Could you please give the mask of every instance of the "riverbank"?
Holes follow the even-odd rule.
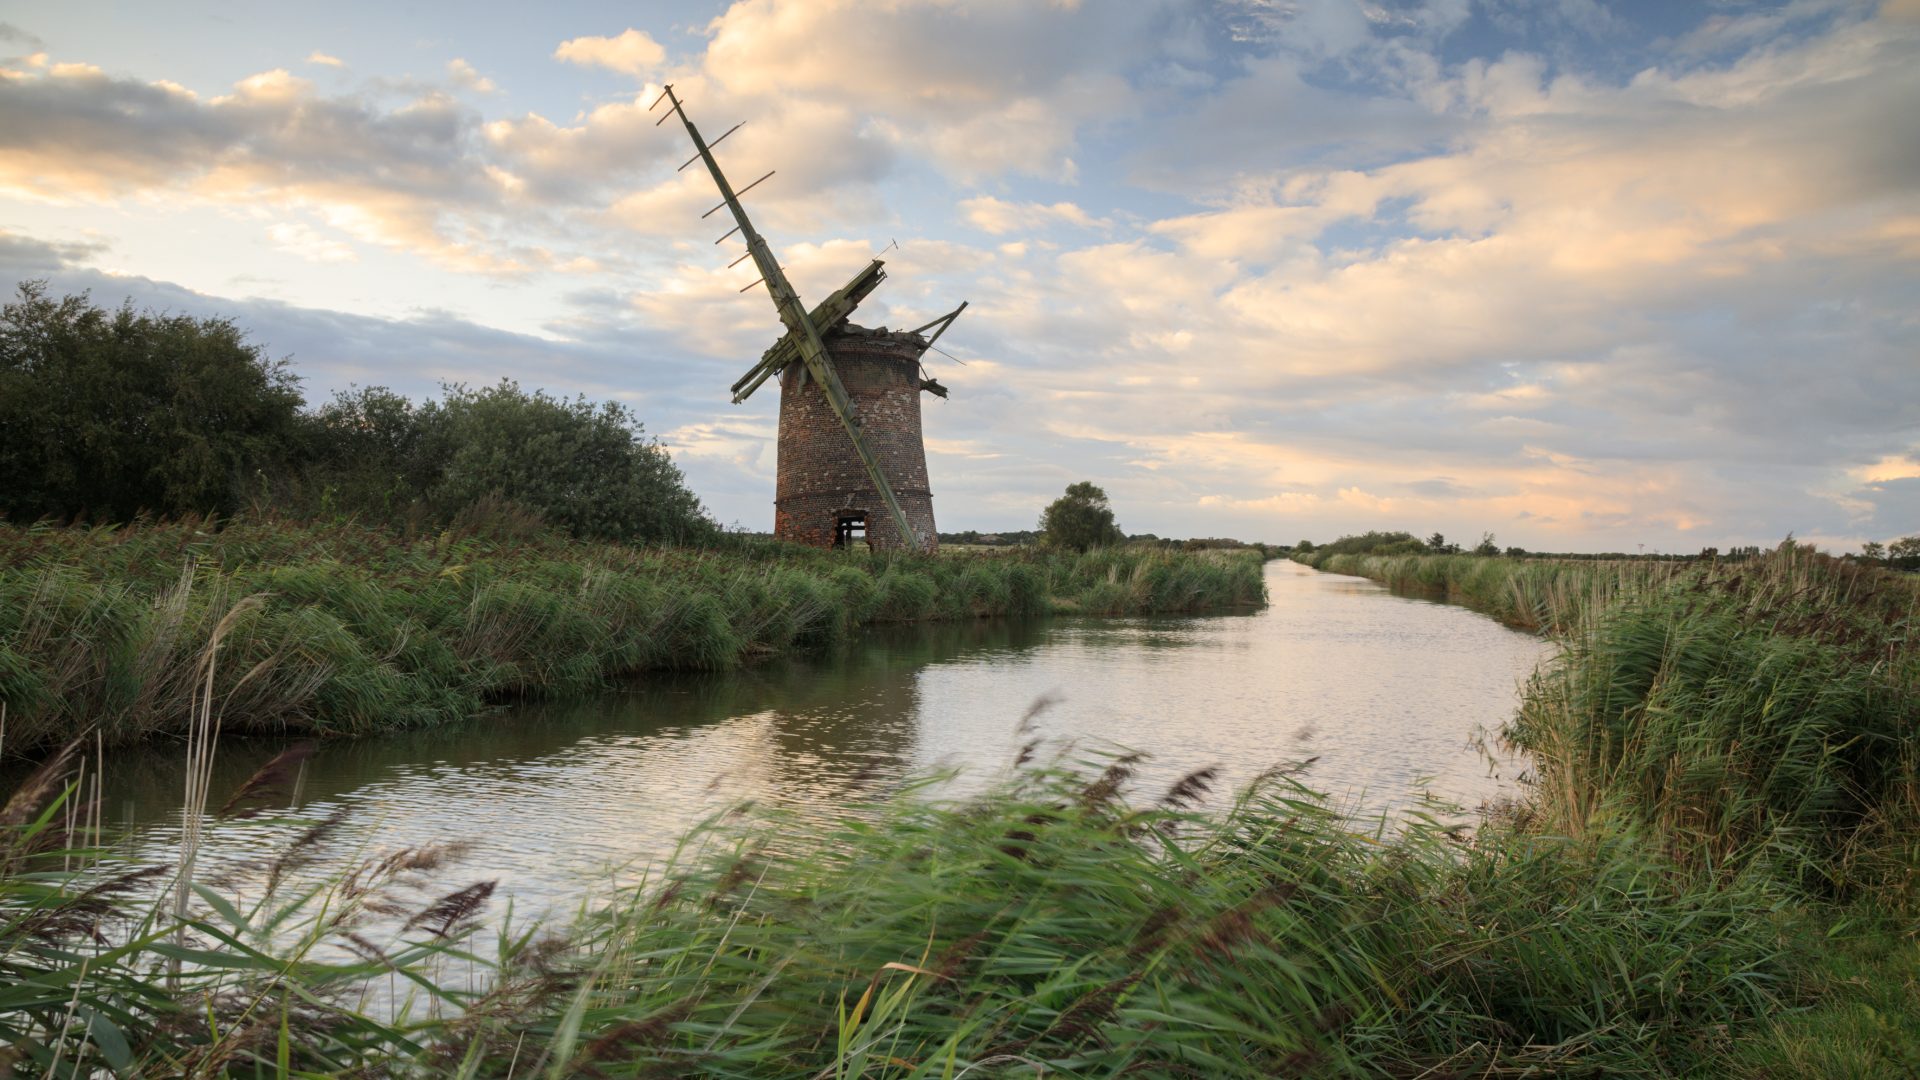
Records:
[[[1324,572],[1369,578],[1401,592],[1459,603],[1512,627],[1556,635],[1573,632],[1589,612],[1603,610],[1623,597],[1669,581],[1690,569],[1686,563],[1646,560],[1608,561],[1494,557],[1470,555],[1375,555],[1344,553],[1307,552],[1293,555],[1292,560]]]
[[[760,811],[722,817],[694,834],[658,877],[561,927],[501,926],[485,950],[468,936],[491,891],[485,868],[454,878],[436,850],[370,857],[321,893],[228,899],[207,888],[189,910],[196,946],[179,951],[158,916],[138,949],[100,950],[80,937],[113,895],[42,889],[32,909],[24,875],[7,876],[11,972],[30,1004],[0,1018],[39,1074],[85,1053],[125,1074],[339,1073],[372,1064],[398,1076],[663,1075],[942,1077],[969,1075],[1177,1076],[1368,1075],[1909,1076],[1920,1055],[1916,881],[1916,606],[1910,583],[1788,547],[1729,576],[1711,567],[1584,606],[1556,661],[1537,674],[1507,735],[1536,759],[1530,794],[1469,834],[1445,819],[1366,828],[1300,785],[1313,775],[1277,768],[1237,794],[1215,792],[1206,770],[1145,791],[1129,785],[1139,763],[1112,756],[1025,761],[982,798],[931,804],[913,787],[862,813],[825,822]],[[396,1015],[368,1006],[369,987],[415,986],[414,1006]],[[190,962],[175,988],[143,972],[177,951]],[[390,882],[400,873],[435,874],[431,891]],[[376,935],[367,913],[396,912]],[[296,840],[274,865],[313,849]]]
[[[719,669],[798,650],[827,648],[868,624],[1074,613],[1104,615],[1220,610],[1263,601],[1259,554],[1124,548],[1081,554],[1028,551],[931,557],[823,551],[739,541],[717,548],[632,547],[575,541],[542,530],[508,536],[449,532],[414,537],[351,524],[317,525],[238,521],[213,526],[190,522],[93,529],[0,526],[0,686],[6,751],[21,753],[91,731],[110,744],[183,733],[199,704],[211,700],[224,731],[362,735],[462,720],[503,699],[580,693],[653,669]]]
[[[1793,973],[1806,989],[1800,1008],[1760,1028],[1748,1049],[1790,1075],[1905,1076],[1920,1072],[1920,938],[1911,919],[1920,906],[1920,637],[1920,577],[1824,555],[1790,542],[1761,558],[1726,562],[1589,562],[1466,556],[1297,556],[1305,564],[1466,605],[1509,624],[1549,632],[1561,653],[1534,677],[1504,738],[1534,762],[1532,797],[1515,810],[1523,829],[1580,840],[1628,834],[1683,874],[1715,881],[1756,872],[1793,890],[1781,911],[1816,938],[1799,943]]]
[[[1843,870],[1811,849],[1840,847],[1839,858],[1858,847],[1857,829],[1888,841],[1920,802],[1920,651],[1910,630],[1920,619],[1920,578],[1835,558],[1789,543],[1758,560],[1635,565],[1466,556],[1332,556],[1317,568],[1367,577],[1404,591],[1442,596],[1517,626],[1547,628],[1562,648],[1559,657],[1536,674],[1506,737],[1533,757],[1542,808],[1557,812],[1556,828],[1578,836],[1598,817],[1629,809],[1640,824],[1691,839],[1675,852],[1706,865],[1727,865],[1757,851],[1776,857],[1789,838],[1835,882]]]

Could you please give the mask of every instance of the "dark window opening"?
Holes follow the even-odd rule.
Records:
[[[852,546],[855,541],[867,541],[867,520],[865,512],[839,512],[837,519],[834,544],[835,549]]]

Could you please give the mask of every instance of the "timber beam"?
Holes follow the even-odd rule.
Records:
[[[843,287],[816,306],[809,315],[809,320],[822,336],[827,334],[848,318],[857,307],[885,278],[882,260],[875,259]],[[791,330],[766,351],[760,361],[731,387],[734,403],[742,402],[768,379],[776,375],[789,364],[802,359],[801,336]]]

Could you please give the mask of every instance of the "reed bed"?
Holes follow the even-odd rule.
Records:
[[[53,1077],[171,1075],[919,1077],[1006,1076],[1910,1076],[1920,1059],[1917,869],[1915,582],[1787,545],[1763,560],[1638,580],[1609,569],[1598,601],[1561,579],[1570,609],[1549,612],[1563,651],[1531,681],[1507,737],[1533,755],[1527,795],[1469,830],[1438,808],[1397,821],[1354,821],[1281,766],[1237,793],[1214,792],[1211,769],[1190,774],[1164,792],[1139,789],[1129,755],[1027,757],[978,799],[945,803],[915,784],[833,820],[741,809],[697,829],[653,880],[557,926],[477,928],[491,898],[487,881],[448,876],[449,852],[368,853],[317,886],[281,869],[315,857],[307,838],[272,856],[274,889],[243,902],[191,881],[179,906],[181,870],[116,864],[88,837],[101,771],[67,750],[0,810],[0,1023],[15,1070]],[[926,565],[835,566],[843,596],[876,619],[996,603],[994,579],[962,561],[952,589]],[[1056,569],[1090,607],[1109,589],[1181,592],[1180,574],[1110,558]],[[223,801],[226,809],[266,804],[281,762]]]
[[[228,731],[356,735],[424,726],[472,716],[494,701],[595,690],[616,678],[659,669],[719,669],[790,651],[826,647],[869,624],[1076,612],[1111,615],[1217,610],[1264,601],[1258,554],[1121,549],[1080,555],[1041,552],[923,557],[821,552],[765,543],[710,550],[589,544],[540,533],[503,538],[469,532],[413,537],[359,526],[185,521],[123,528],[70,529],[0,526],[0,703],[5,703],[5,749],[20,752],[57,744],[86,726],[111,743],[186,732],[214,627],[227,625],[214,690]]]
[[[1337,557],[1314,562],[1329,570],[1372,577],[1398,589],[1460,601],[1517,626],[1547,630],[1560,644],[1559,655],[1533,676],[1504,738],[1531,759],[1531,791],[1515,812],[1521,829],[1578,839],[1628,835],[1652,856],[1701,881],[1758,874],[1792,885],[1800,919],[1825,928],[1803,943],[1801,970],[1821,1005],[1776,1019],[1766,1037],[1749,1046],[1735,1075],[1906,1076],[1920,1074],[1920,984],[1911,976],[1920,951],[1913,919],[1920,910],[1920,634],[1920,578],[1788,543],[1758,559],[1678,563],[1582,562],[1461,556]]]
[[[1562,645],[1558,658],[1534,675],[1506,738],[1532,758],[1537,792],[1530,809],[1566,835],[1578,835],[1625,817],[1661,839],[1674,857],[1693,865],[1724,868],[1764,857],[1843,892],[1862,875],[1920,894],[1911,876],[1920,859],[1920,698],[1920,578],[1830,556],[1790,542],[1761,558],[1731,562],[1607,562],[1420,555],[1306,557],[1317,568],[1373,578],[1399,590],[1448,597],[1516,626],[1550,632]]]
[[[1729,566],[1699,565],[1664,582],[1629,594],[1563,637],[1560,657],[1535,675],[1507,738],[1532,756],[1539,792],[1536,805],[1554,829],[1574,836],[1625,818],[1654,837],[1681,863],[1722,872],[1758,860],[1837,897],[1866,890],[1904,908],[1920,898],[1920,718],[1920,580],[1786,545],[1763,560]]]
[[[1516,834],[1467,845],[1444,823],[1421,817],[1393,829],[1350,821],[1282,769],[1257,780],[1214,815],[1196,812],[1209,780],[1204,772],[1132,802],[1122,795],[1131,760],[1119,757],[1025,771],[978,801],[951,807],[908,797],[882,807],[878,819],[822,824],[780,819],[723,828],[706,860],[582,924],[577,942],[591,962],[563,1012],[533,1028],[565,1070],[640,1075],[947,1077],[964,1074],[1085,1076],[1482,1075],[1539,1071],[1630,1071],[1650,1060],[1707,1061],[1715,1047],[1699,1033],[1773,1008],[1785,969],[1769,884],[1757,878],[1700,890],[1617,844],[1587,846]],[[526,1027],[517,1022],[474,1031],[491,1061]]]
[[[1686,572],[1687,564],[1646,560],[1594,561],[1488,557],[1468,555],[1409,555],[1308,554],[1294,556],[1297,561],[1326,572],[1366,577],[1403,592],[1433,596],[1470,607],[1514,627],[1561,635],[1577,628],[1588,613],[1603,610],[1619,598],[1671,580]]]
[[[696,831],[656,879],[563,927],[499,927],[483,949],[474,929],[490,898],[490,883],[448,877],[448,851],[371,853],[323,884],[294,886],[277,869],[313,850],[307,837],[273,856],[277,886],[243,901],[188,881],[189,905],[141,898],[166,879],[149,868],[106,865],[85,876],[52,872],[52,852],[21,856],[0,883],[0,945],[11,988],[0,992],[0,1022],[14,1067],[38,1075],[188,1075],[950,1077],[965,1075],[1160,1076],[1624,1074],[1707,1063],[1792,990],[1776,885],[1755,874],[1705,887],[1619,841],[1581,843],[1507,831],[1468,843],[1454,826],[1422,816],[1395,827],[1352,820],[1281,768],[1222,798],[1205,769],[1158,793],[1131,786],[1132,757],[1107,755],[1019,769],[979,799],[944,804],[913,788],[838,820],[731,814]],[[8,834],[17,852],[47,838],[28,825]]]

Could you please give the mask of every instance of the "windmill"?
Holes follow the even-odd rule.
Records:
[[[710,145],[704,140],[669,84],[650,109],[665,99],[672,107],[655,125],[677,115],[698,153],[679,168],[703,161],[723,200],[703,217],[728,209],[737,223],[717,244],[738,233],[748,250],[730,266],[751,259],[760,276],[740,292],[764,283],[787,332],[731,387],[733,403],[741,403],[770,378],[779,378],[781,387],[775,533],[779,538],[819,546],[844,547],[864,540],[869,546],[931,552],[937,547],[920,421],[920,393],[946,397],[947,389],[923,374],[919,360],[968,304],[912,331],[869,330],[849,323],[850,315],[884,278],[883,261],[876,258],[843,287],[811,310],[804,306],[765,239],[753,227],[739,197],[775,174],[770,172],[736,192],[719,166],[712,149],[741,127],[737,124]]]

